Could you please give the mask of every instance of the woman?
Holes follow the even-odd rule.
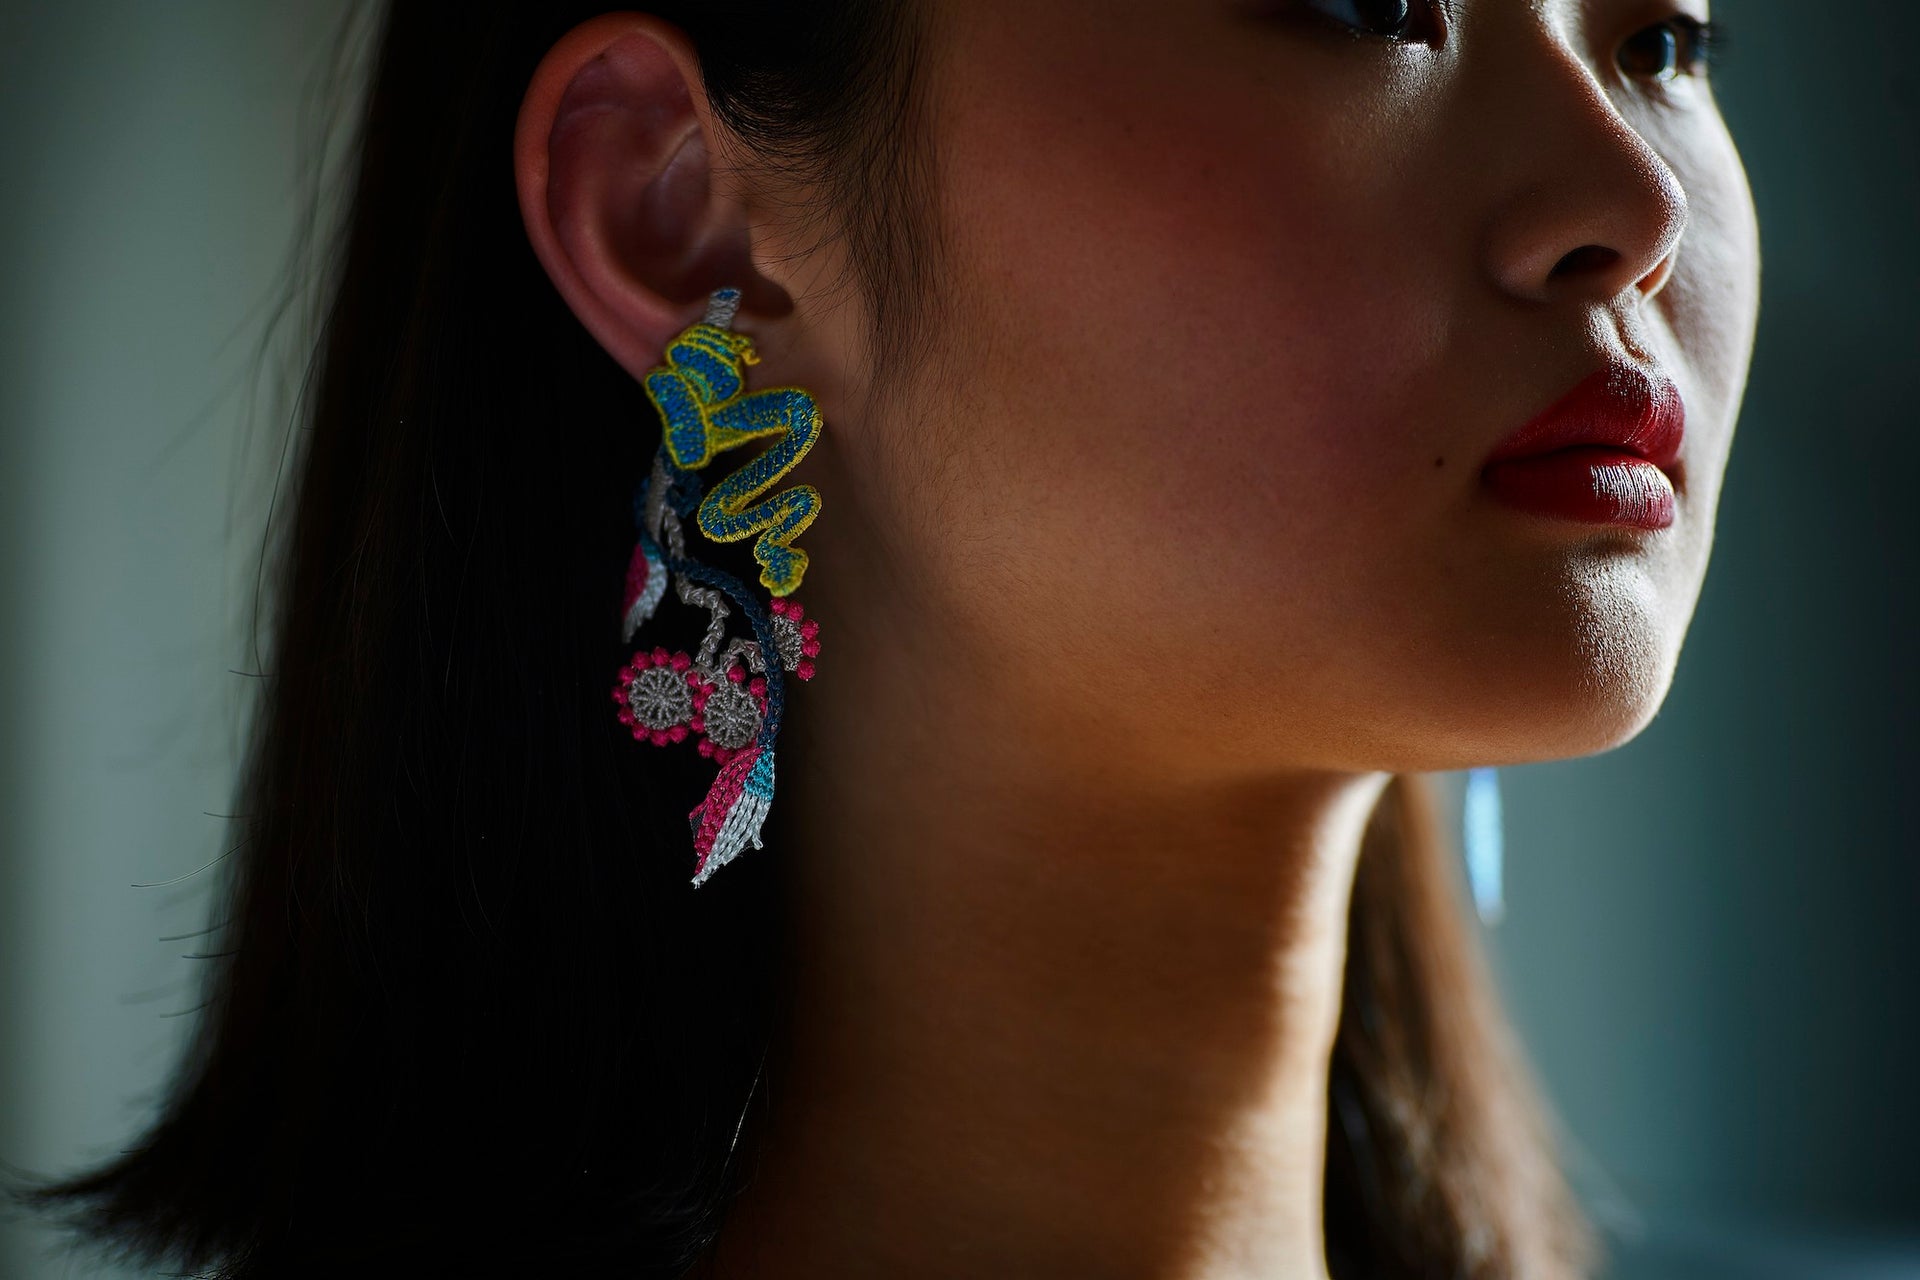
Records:
[[[307,401],[296,508],[273,581],[276,625],[203,1027],[155,1126],[106,1167],[31,1191],[97,1242],[230,1275],[1565,1277],[1592,1274],[1598,1249],[1558,1171],[1551,1129],[1461,912],[1425,773],[1605,751],[1632,738],[1660,708],[1701,583],[1756,316],[1758,246],[1745,179],[1705,80],[1715,29],[1681,0],[1535,5],[1516,0],[686,0],[615,14],[551,3],[394,0],[385,16]],[[649,647],[692,649],[707,615],[669,592],[624,640],[649,563],[629,560],[662,427],[648,375],[726,289],[757,355],[747,386],[805,388],[824,425],[791,476],[819,498],[798,540],[819,675],[787,682],[778,792],[754,844],[696,888],[689,826],[717,764],[682,741],[637,741],[634,706],[609,707]],[[685,551],[751,580],[749,547],[701,540],[688,508]]]

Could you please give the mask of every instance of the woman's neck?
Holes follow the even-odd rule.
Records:
[[[1032,702],[943,679],[939,698],[913,682],[901,650],[852,656],[845,646],[831,672],[841,685],[811,708],[796,751],[783,745],[779,801],[799,846],[781,849],[795,884],[790,1013],[768,1071],[769,1113],[751,1179],[725,1225],[713,1262],[723,1278],[870,1275],[1322,1280],[1326,1273],[1322,1222],[1327,1076],[1340,1005],[1348,901],[1362,834],[1389,775],[1287,774],[1233,782],[1170,781],[1125,764],[1137,754],[1102,750],[1007,711]]]

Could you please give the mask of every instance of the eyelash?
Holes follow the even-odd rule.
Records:
[[[1435,11],[1440,10],[1440,20],[1451,18],[1447,11],[1450,0],[1407,0],[1410,21],[1417,29],[1401,34],[1375,32],[1343,20],[1302,0],[1287,0],[1282,12],[1295,9],[1304,9],[1307,19],[1323,23],[1356,39],[1378,39],[1391,43],[1410,44],[1425,43],[1435,24]]]
[[[1727,29],[1724,22],[1701,20],[1685,14],[1680,14],[1634,33],[1633,39],[1647,32],[1667,28],[1676,32],[1675,44],[1680,53],[1679,68],[1673,76],[1655,75],[1659,79],[1669,79],[1688,74],[1697,75],[1724,64],[1728,45]]]
[[[1679,69],[1673,77],[1657,76],[1668,80],[1682,74],[1697,74],[1724,64],[1729,46],[1728,32],[1725,22],[1698,19],[1686,14],[1677,14],[1634,33],[1632,38],[1666,27],[1675,33],[1675,44],[1680,53]],[[1308,17],[1328,24],[1358,39],[1378,39],[1393,43],[1426,43],[1426,36],[1418,32],[1391,34],[1369,31],[1298,0],[1287,7],[1304,9]],[[1424,19],[1426,31],[1431,32],[1436,19],[1443,28],[1453,23],[1450,0],[1410,0],[1411,17],[1416,24]]]

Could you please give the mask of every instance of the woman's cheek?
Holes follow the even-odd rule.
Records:
[[[1759,306],[1759,243],[1754,207],[1744,171],[1730,136],[1717,121],[1697,122],[1659,143],[1689,194],[1689,217],[1671,276],[1653,303],[1667,334],[1662,356],[1679,371],[1688,414],[1683,449],[1684,497],[1696,572],[1704,574],[1721,486],[1749,370]]]

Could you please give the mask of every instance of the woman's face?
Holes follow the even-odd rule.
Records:
[[[916,590],[1036,722],[1063,723],[1102,749],[1191,766],[1435,769],[1585,754],[1623,743],[1651,719],[1667,689],[1701,583],[1756,319],[1759,248],[1746,178],[1685,30],[1696,0],[1452,0],[1449,13],[1415,0],[1403,40],[1391,38],[1397,4],[1350,0],[933,0],[929,114],[945,248],[933,339],[942,356],[908,371],[893,406],[837,445]],[[1671,525],[1652,529],[1540,516],[1497,502],[1480,476],[1494,445],[1609,360],[1671,377],[1686,407]]]

